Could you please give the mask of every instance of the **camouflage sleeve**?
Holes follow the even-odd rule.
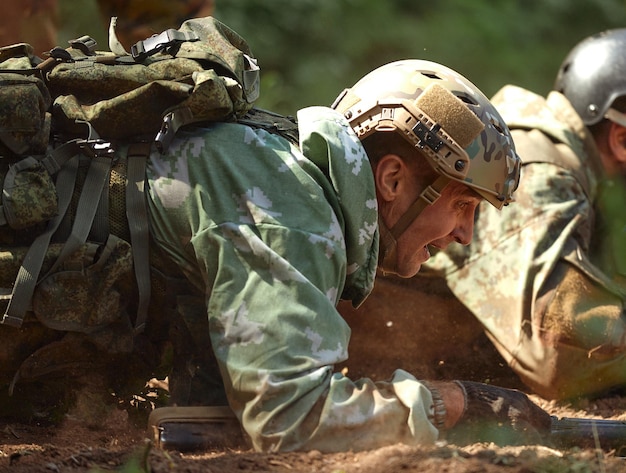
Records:
[[[425,405],[429,400],[429,393],[410,375],[398,371],[391,382],[377,384],[365,378],[355,382],[333,371],[333,366],[346,359],[350,330],[335,308],[333,287],[341,284],[338,267],[342,262],[328,256],[329,248],[341,253],[340,247],[319,245],[321,235],[303,230],[296,231],[284,227],[257,225],[254,232],[226,224],[214,235],[201,235],[192,243],[198,252],[206,245],[218,245],[220,262],[208,307],[213,347],[219,361],[229,400],[258,451],[314,449],[329,451],[359,450],[397,442],[411,443],[432,441],[436,433],[428,421]]]
[[[600,394],[614,387],[623,385],[626,380],[626,324],[624,318],[624,296],[611,288],[612,283],[603,284],[597,276],[589,273],[587,264],[574,264],[565,260],[559,260],[546,283],[543,298],[545,302],[541,330],[537,337],[544,341],[542,359],[536,360],[536,354],[529,350],[530,343],[526,342],[520,352],[515,366],[537,393],[548,399],[563,399]]]
[[[578,180],[563,167],[545,162],[527,162],[523,168],[523,177],[516,195],[516,202],[499,212],[482,205],[475,229],[475,237],[463,259],[450,264],[453,268],[447,278],[453,292],[478,317],[502,355],[523,380],[537,392],[548,397],[562,397],[567,394],[555,385],[556,376],[570,377],[570,385],[579,385],[580,380],[589,378],[591,372],[575,369],[559,373],[556,367],[566,362],[559,357],[572,354],[571,346],[586,356],[590,348],[582,339],[563,338],[566,327],[579,324],[575,331],[584,331],[584,316],[573,313],[574,306],[591,306],[600,302],[583,291],[571,292],[580,299],[563,312],[558,323],[549,325],[546,315],[565,265],[576,264],[582,272],[582,262],[573,260],[571,255],[585,255],[589,250],[593,212],[592,204]],[[522,140],[532,140],[529,135],[517,134],[515,140],[523,147],[532,150],[532,143],[523,144]],[[605,302],[612,299],[612,311],[621,309],[621,303],[608,294]],[[602,370],[602,362],[592,365],[585,363],[585,370]],[[595,383],[588,383],[587,391],[595,389]],[[440,260],[448,255],[438,255]],[[552,305],[552,317],[556,306]]]
[[[310,450],[333,451],[365,449],[397,442],[430,443],[436,439],[437,431],[430,421],[432,399],[429,391],[410,374],[398,370],[390,381],[377,383],[369,379],[351,380],[334,370],[334,366],[346,359],[350,329],[335,308],[350,273],[355,271],[357,256],[346,249],[345,226],[350,224],[342,209],[359,207],[375,217],[376,209],[349,200],[370,172],[368,165],[354,168],[354,149],[332,146],[319,129],[305,147],[308,154],[334,153],[327,161],[340,160],[352,166],[350,172],[337,172],[354,181],[342,199],[331,195],[335,187],[328,184],[328,176],[285,141],[263,131],[221,123],[213,133],[184,134],[172,144],[171,156],[152,159],[150,174],[152,224],[156,238],[198,287],[205,287],[211,339],[231,405],[257,450]],[[356,241],[376,243],[371,233],[354,231]],[[334,134],[347,133],[347,124],[334,125]]]

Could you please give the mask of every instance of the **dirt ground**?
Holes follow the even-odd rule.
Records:
[[[442,441],[432,446],[413,447],[399,444],[363,452],[327,453],[315,452],[262,454],[243,448],[226,448],[192,454],[161,450],[156,447],[147,428],[148,402],[142,401],[139,407],[113,405],[97,423],[85,422],[79,405],[56,424],[34,420],[22,424],[0,418],[0,471],[15,472],[153,472],[295,472],[362,473],[388,471],[435,473],[451,472],[468,473],[482,472],[605,473],[626,472],[626,436],[623,450],[601,444],[575,445],[559,448],[547,446],[500,447],[493,444],[452,445]],[[340,310],[353,328],[349,360],[343,368],[354,378],[366,375],[376,379],[386,379],[396,367],[406,369],[423,378],[472,379],[506,386],[523,388],[482,335],[480,327],[459,307],[451,321],[446,291],[435,284],[419,284],[424,289],[417,303],[413,287],[382,281],[366,304],[357,311],[343,305]],[[553,415],[560,417],[589,417],[603,419],[626,420],[626,395],[564,403],[549,402],[532,395],[532,399]],[[149,394],[155,395],[161,388],[157,384]],[[391,304],[382,302],[382,293]]]
[[[574,447],[559,449],[543,446],[499,447],[493,444],[474,444],[461,447],[441,442],[434,446],[414,447],[399,444],[368,451],[325,454],[318,452],[262,454],[246,449],[227,449],[191,454],[155,449],[145,426],[131,420],[126,410],[116,409],[110,412],[105,422],[97,427],[86,427],[83,422],[69,416],[59,425],[8,423],[0,421],[0,471],[20,473],[33,472],[153,472],[224,473],[237,472],[322,472],[335,473],[396,471],[429,473],[454,472],[462,473],[487,472],[536,472],[555,473],[626,472],[626,460],[619,451]],[[615,397],[598,400],[577,406],[553,404],[534,397],[532,398],[554,415],[623,419],[626,397]]]

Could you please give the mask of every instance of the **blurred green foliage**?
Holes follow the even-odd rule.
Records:
[[[262,81],[260,106],[284,113],[292,113],[302,106],[330,104],[339,93],[373,68],[394,60],[409,58],[427,59],[442,63],[463,74],[490,96],[506,83],[515,83],[544,95],[550,90],[559,65],[569,50],[584,37],[608,28],[626,27],[626,0],[441,0],[437,1],[397,0],[215,0],[215,16],[247,39],[262,69]],[[95,0],[62,0],[65,39],[90,33],[106,48],[107,42],[104,24],[94,25]]]
[[[491,97],[504,83],[515,83],[545,95],[550,90],[559,65],[571,47],[584,37],[607,28],[626,26],[626,2],[619,0],[443,0],[436,1],[382,0],[217,0],[215,16],[244,36],[250,43],[263,71],[262,100],[271,108],[286,112],[305,105],[330,103],[343,88],[351,85],[371,69],[394,60],[408,58],[428,59],[445,64],[464,75]]]

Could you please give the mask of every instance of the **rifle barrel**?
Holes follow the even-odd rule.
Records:
[[[565,417],[561,418],[553,417],[552,421],[550,441],[555,447],[562,448],[578,447],[583,448],[599,448],[605,450],[615,450],[617,455],[626,456],[626,421],[620,420],[597,419],[589,418],[577,418]]]

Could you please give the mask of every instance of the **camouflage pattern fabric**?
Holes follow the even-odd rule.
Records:
[[[492,99],[511,128],[517,149],[523,161],[521,185],[515,195],[518,203],[500,214],[488,205],[480,205],[472,245],[462,248],[454,245],[439,253],[425,266],[426,270],[445,271],[448,284],[460,301],[468,307],[484,326],[489,336],[508,363],[527,385],[544,397],[558,399],[597,394],[626,382],[626,327],[623,316],[626,285],[619,283],[620,273],[605,263],[614,260],[615,250],[608,244],[598,195],[602,178],[599,156],[589,132],[564,96],[554,91],[545,99],[520,88],[507,86]]]
[[[377,209],[373,175],[363,148],[343,116],[328,108],[313,107],[298,112],[301,151],[279,136],[238,124],[219,123],[207,129],[182,130],[165,155],[152,154],[148,172],[152,232],[157,244],[205,296],[211,342],[230,404],[258,451],[312,450],[331,451],[360,450],[397,442],[412,444],[434,442],[438,432],[430,421],[432,399],[427,388],[408,373],[398,369],[390,381],[352,380],[332,368],[346,359],[350,330],[335,308],[341,297],[359,304],[373,288],[378,250]]]
[[[96,376],[105,394],[112,385],[121,397],[137,391],[153,374],[161,361],[157,346],[147,340],[148,334],[134,337],[131,320],[136,308],[136,297],[131,246],[126,240],[127,232],[124,193],[126,182],[126,146],[121,146],[110,176],[109,191],[109,222],[112,233],[102,244],[90,241],[80,246],[54,269],[68,236],[62,237],[46,249],[39,280],[21,328],[0,326],[0,390],[13,394],[14,400],[3,405],[1,413],[32,415],[27,405],[34,399],[43,412],[53,409],[62,411],[70,406],[70,400],[87,377]],[[0,304],[4,314],[20,267],[25,260],[31,243],[45,229],[47,221],[37,225],[17,230],[7,225],[0,226],[0,285],[5,296]],[[23,169],[14,176],[20,185],[13,189],[13,195],[26,212],[20,220],[43,216],[39,212],[45,199],[35,195],[40,186]],[[78,171],[79,175],[68,213],[68,221],[74,221],[90,162],[85,159]],[[68,397],[68,402],[58,403],[51,392]],[[22,162],[33,158],[26,159],[8,167],[9,172],[19,167]],[[7,205],[6,177],[3,204]],[[41,398],[42,386],[47,394]],[[157,314],[160,310],[152,310],[151,314]],[[30,197],[38,204],[33,206]]]
[[[92,56],[86,56],[77,48],[68,48],[67,52],[75,59],[58,63],[46,75],[46,82],[54,98],[52,110],[56,128],[79,134],[83,122],[89,122],[101,138],[124,138],[146,134],[153,136],[160,130],[164,115],[173,114],[171,128],[194,122],[230,119],[243,116],[253,105],[258,96],[258,68],[247,43],[235,32],[212,17],[186,20],[177,31],[195,39],[183,41],[174,49],[148,55],[141,64],[136,64],[127,53],[117,56],[110,52],[98,52]],[[111,31],[111,38],[115,38],[115,31]]]
[[[42,60],[33,55],[33,47],[24,43],[0,48],[0,109],[5,112],[0,117],[0,152],[9,151],[19,156],[30,153],[41,154],[45,152],[53,119],[55,132],[66,132],[82,137],[87,130],[83,122],[88,122],[101,138],[112,139],[146,136],[153,138],[161,129],[166,113],[170,119],[168,130],[173,134],[178,127],[194,122],[240,118],[251,109],[259,93],[259,69],[246,41],[230,28],[211,17],[186,20],[177,31],[187,39],[173,48],[162,51],[156,48],[138,64],[126,51],[98,51],[89,56],[77,46],[64,49],[56,48],[56,60],[45,61],[44,72],[35,68]],[[114,27],[110,33],[110,43],[115,44],[116,34]],[[24,69],[25,75],[12,73],[14,69]]]
[[[1,219],[6,221],[12,229],[25,229],[47,221],[58,214],[58,201],[55,186],[50,175],[41,163],[32,157],[28,157],[9,167],[6,175],[0,174],[3,178],[2,208],[3,212]]]
[[[29,76],[8,72],[1,72],[7,68],[32,70],[32,48],[25,43],[18,46],[0,48],[0,94],[0,152],[3,157],[23,156],[30,154],[42,154],[46,151],[51,127],[51,116],[48,111],[52,101],[49,93],[42,80],[33,76]],[[6,55],[7,59],[3,60]]]

